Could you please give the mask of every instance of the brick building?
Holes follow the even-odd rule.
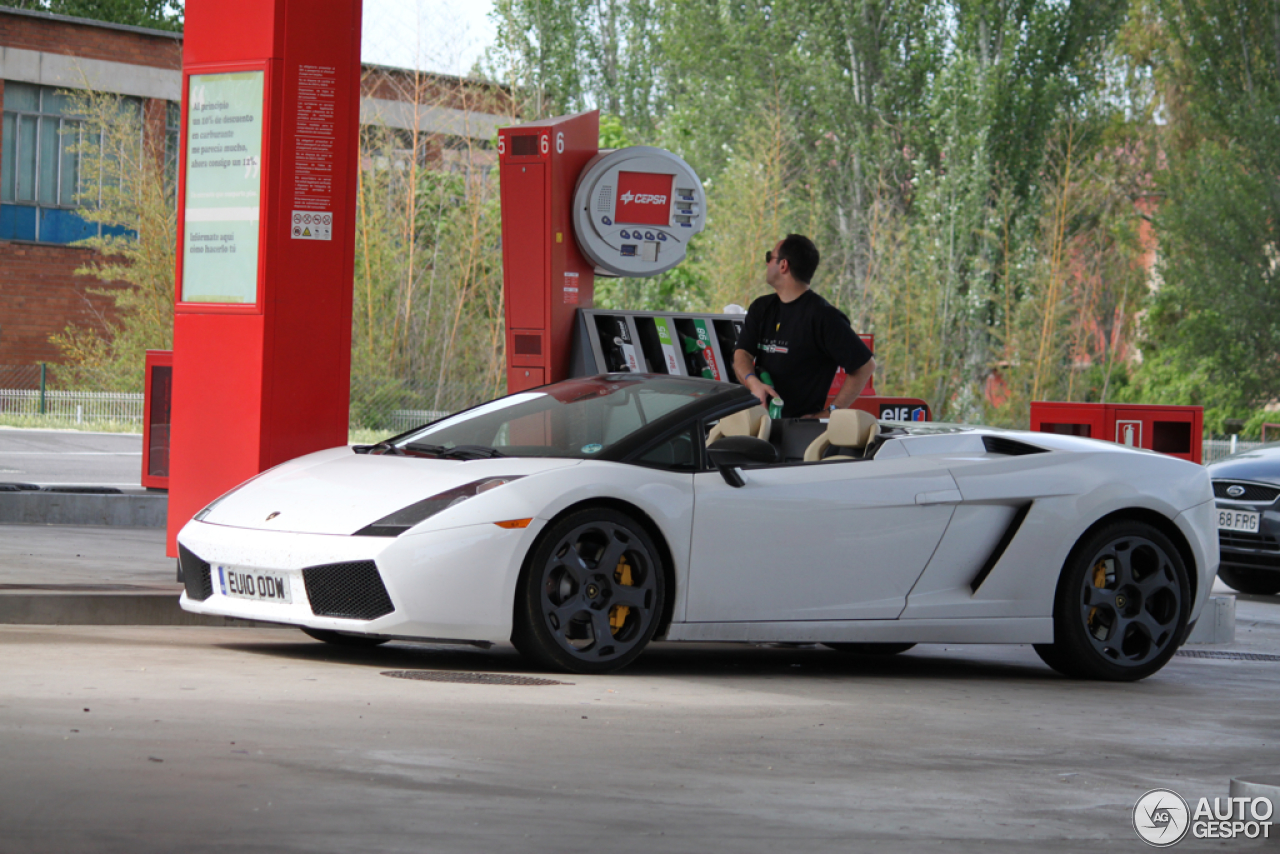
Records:
[[[180,119],[182,34],[0,7],[0,251],[0,367],[57,363],[61,355],[48,339],[69,324],[94,325],[111,316],[112,300],[87,292],[103,284],[95,278],[75,274],[95,253],[69,244],[98,233],[98,227],[78,216],[73,198],[77,190],[78,162],[67,141],[79,123],[67,110],[62,91],[88,88],[134,98],[143,112],[147,135],[164,136],[164,148],[173,156],[177,146]],[[498,127],[510,122],[511,101],[504,90],[490,84],[398,69],[364,66],[361,123],[388,127],[405,139],[402,156],[416,156],[444,169],[488,169],[497,163],[490,146]]]

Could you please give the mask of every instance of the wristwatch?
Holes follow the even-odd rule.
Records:
[[[836,411],[838,408],[836,404],[833,403],[829,405],[828,410],[830,412]]]

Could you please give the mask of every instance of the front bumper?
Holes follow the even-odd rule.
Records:
[[[1218,531],[1222,565],[1233,569],[1257,570],[1280,572],[1280,512],[1271,504],[1259,505],[1240,502],[1229,502],[1219,500],[1216,505],[1221,510],[1251,510],[1261,513],[1258,533],[1223,530]]]
[[[187,587],[179,602],[189,612],[380,636],[499,643],[510,639],[515,589],[521,562],[540,527],[538,522],[525,529],[504,529],[490,523],[391,538],[319,535],[262,531],[190,522],[178,536]],[[217,567],[287,576],[292,600],[287,603],[228,597]]]

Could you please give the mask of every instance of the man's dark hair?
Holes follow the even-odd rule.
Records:
[[[796,234],[789,234],[781,243],[778,255],[779,260],[788,260],[791,274],[795,279],[806,284],[810,283],[820,261],[820,254],[815,244],[807,237]]]

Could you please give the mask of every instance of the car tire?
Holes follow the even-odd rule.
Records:
[[[1187,570],[1176,547],[1161,531],[1146,522],[1127,520],[1108,524],[1079,541],[1059,579],[1054,608],[1054,643],[1034,645],[1043,662],[1068,677],[1112,681],[1137,681],[1157,672],[1171,658],[1185,634],[1192,602]]]
[[[824,643],[823,646],[842,653],[864,655],[895,655],[906,651],[914,647],[916,643]]]
[[[1224,566],[1219,568],[1218,577],[1226,584],[1238,592],[1257,595],[1273,595],[1280,592],[1280,573],[1245,569],[1230,568]]]
[[[591,508],[575,512],[552,524],[534,546],[517,586],[512,643],[524,655],[545,668],[576,673],[605,673],[620,670],[639,656],[656,631],[665,603],[665,577],[661,554],[644,527],[624,513],[606,508]]]
[[[303,632],[314,639],[332,645],[350,648],[368,648],[378,646],[391,640],[387,638],[302,627]]]

